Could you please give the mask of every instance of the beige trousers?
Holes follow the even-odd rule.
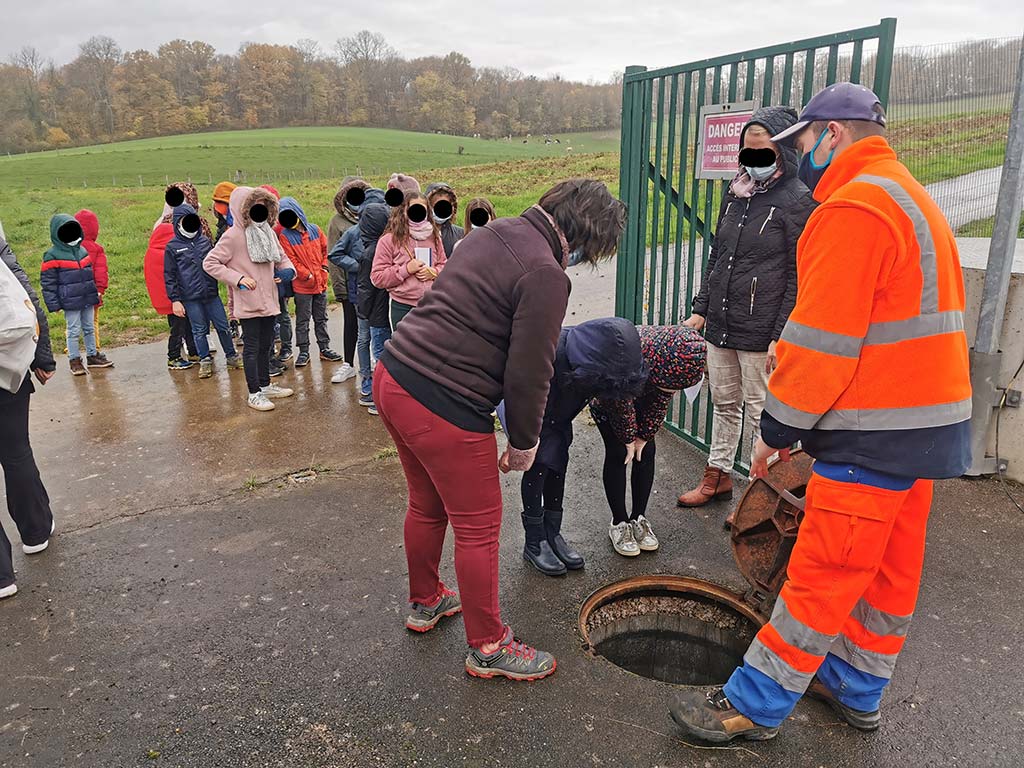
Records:
[[[744,405],[751,444],[760,436],[760,420],[767,394],[768,375],[765,371],[767,352],[753,352],[722,348],[709,343],[707,349],[709,384],[714,411],[709,464],[713,467],[727,471],[731,470],[744,430]]]

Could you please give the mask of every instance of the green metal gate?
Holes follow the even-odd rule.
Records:
[[[698,114],[704,106],[741,100],[762,105],[792,105],[800,108],[818,90],[837,81],[871,82],[883,105],[887,105],[897,20],[887,17],[878,25],[652,71],[642,67],[628,67],[624,75],[620,178],[620,198],[628,205],[629,215],[618,256],[616,288],[616,314],[640,324],[675,324],[685,320],[708,259],[719,202],[726,182],[699,179],[695,171],[698,155]],[[705,451],[709,449],[713,409],[706,391],[692,405],[680,397],[673,404],[666,420],[669,429]],[[737,467],[745,470],[745,456],[737,455]]]

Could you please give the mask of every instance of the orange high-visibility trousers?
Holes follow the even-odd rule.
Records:
[[[738,710],[758,724],[777,727],[789,714],[816,674],[838,699],[855,710],[875,711],[904,643],[918,596],[925,546],[926,526],[933,493],[933,481],[917,480],[908,490],[892,490],[856,482],[842,482],[814,473],[808,486],[803,520],[788,568],[788,579],[781,591],[769,623],[760,630],[726,687],[726,694]],[[850,468],[851,478],[862,470]]]

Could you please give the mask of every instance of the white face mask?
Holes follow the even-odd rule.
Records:
[[[756,167],[744,166],[749,176],[756,182],[762,182],[771,178],[777,172],[777,163],[774,163],[769,166],[763,167]]]
[[[198,231],[191,232],[183,230],[181,230],[181,235],[187,239],[193,239],[198,233]]]
[[[82,242],[83,238],[80,237],[68,243],[68,245],[73,247],[78,245]]]

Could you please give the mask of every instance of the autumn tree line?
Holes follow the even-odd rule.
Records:
[[[160,46],[155,53],[145,50],[125,51],[110,37],[96,36],[83,43],[75,60],[58,67],[36,48],[25,47],[0,66],[0,99],[6,115],[0,126],[0,151],[11,153],[202,131],[297,126],[370,126],[488,137],[614,129],[620,124],[621,92],[618,83],[588,84],[527,76],[514,69],[477,68],[462,54],[405,59],[380,35],[364,31],[338,41],[332,51],[324,51],[315,41],[303,40],[294,45],[244,44],[235,55],[220,54],[206,42],[175,40]]]

